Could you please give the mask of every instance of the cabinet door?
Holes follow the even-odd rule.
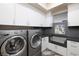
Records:
[[[0,4],[0,24],[3,25],[13,25],[14,18],[15,10],[15,4],[11,4],[7,3],[9,4],[5,3],[7,4]]]
[[[73,3],[75,4],[69,4],[68,7],[68,26],[79,26],[79,4],[77,4]]]
[[[53,25],[53,17],[51,13],[52,12],[48,12],[46,15],[46,18],[43,24],[44,24],[45,27],[52,27]]]
[[[48,42],[49,38],[48,37],[44,37],[43,39],[42,37],[42,51],[46,49],[47,47],[48,49]]]
[[[67,55],[70,56],[79,56],[79,43],[78,42],[70,41],[68,39],[67,44]]]
[[[27,13],[27,9],[24,5],[20,4],[16,4],[16,8],[15,21],[15,25],[26,26],[28,25]]]
[[[42,26],[43,21],[45,18],[43,14],[41,13],[43,12],[41,12],[37,9],[33,7],[32,8],[28,8],[29,10],[28,9],[28,14],[29,26]],[[30,7],[30,6],[29,5],[29,7]]]

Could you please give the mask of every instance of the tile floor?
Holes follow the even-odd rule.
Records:
[[[54,52],[47,48],[42,52],[42,56],[62,56],[59,54]]]

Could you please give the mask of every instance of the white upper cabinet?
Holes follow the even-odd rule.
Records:
[[[16,4],[10,3],[12,4],[0,4],[0,24],[3,25],[15,25],[19,26],[17,25],[22,26],[30,26],[43,27],[52,27],[52,19],[51,12],[49,12],[46,14],[38,8],[29,4],[24,3],[22,4]]]
[[[27,4],[16,4],[16,9],[15,22],[16,25],[31,26],[40,26],[41,28],[44,18],[45,20],[45,17],[43,13],[39,10],[31,5]]]
[[[45,19],[43,24],[44,24],[45,27],[52,27],[53,25],[53,17],[51,13],[51,11],[49,11],[46,15],[46,19]]]
[[[15,4],[11,4],[7,3],[9,4],[5,3],[7,4],[0,4],[0,24],[3,25],[13,25],[14,18],[15,10]]]
[[[28,16],[29,26],[37,26],[41,27],[43,24],[43,20],[44,22],[45,17],[43,13],[44,12],[42,12],[36,8],[31,6],[29,6],[28,11]]]
[[[68,7],[68,26],[79,26],[79,4],[77,3],[73,3],[75,4],[69,4]]]
[[[28,19],[27,16],[28,18],[27,14],[28,16],[27,11],[27,7],[23,6],[25,5],[20,4],[16,4],[16,8],[15,15],[15,25],[26,26],[28,25]]]

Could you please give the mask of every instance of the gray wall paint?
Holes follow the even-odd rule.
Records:
[[[64,13],[58,14],[53,16],[53,21],[54,23],[58,22],[69,19],[67,17],[67,12]]]
[[[68,30],[67,35],[71,37],[79,37],[79,27],[69,27]]]

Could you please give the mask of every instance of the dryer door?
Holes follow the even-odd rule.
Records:
[[[26,47],[26,39],[25,41],[24,37],[20,36],[13,36],[7,39],[6,40],[2,45],[1,48],[1,55],[6,55],[4,56],[11,55],[21,55],[25,49]]]
[[[36,34],[32,36],[31,41],[30,43],[32,48],[36,48],[40,46],[41,45],[41,41],[42,39],[40,35],[38,34]]]

